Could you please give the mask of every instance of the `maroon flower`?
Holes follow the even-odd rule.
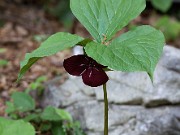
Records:
[[[94,60],[91,58],[85,55],[74,55],[76,56],[72,56],[69,58],[65,59],[63,65],[66,71],[70,74],[76,76],[82,76],[83,82],[87,85],[91,86],[92,87],[96,87],[105,84],[109,79],[104,70],[103,69],[103,68],[107,67],[100,64],[99,64]]]

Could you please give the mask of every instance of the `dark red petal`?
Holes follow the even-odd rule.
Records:
[[[83,82],[87,85],[93,87],[95,87],[105,84],[109,79],[107,75],[102,69],[92,68],[88,68],[82,75]]]
[[[88,62],[86,58],[85,59],[85,55],[74,55],[76,56],[71,56],[71,57],[64,60],[63,65],[66,71],[70,74],[76,76],[81,76],[83,72],[85,72]]]

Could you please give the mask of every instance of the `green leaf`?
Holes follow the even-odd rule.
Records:
[[[33,113],[31,114],[30,114],[23,118],[23,120],[27,122],[32,121],[34,121],[39,122],[40,120],[40,115],[38,114]]]
[[[58,109],[50,106],[46,108],[45,109],[42,114],[41,117],[43,120],[57,121],[64,120],[72,121],[72,117],[71,116],[67,111],[60,109]]]
[[[35,130],[33,126],[29,123],[25,122],[22,120],[10,120],[3,118],[0,117],[0,135],[35,135]]]
[[[32,90],[36,90],[39,86],[40,84],[36,82],[32,82],[29,86]]]
[[[144,10],[145,6],[145,0],[71,0],[70,6],[73,13],[77,18],[85,27],[90,33],[96,41],[101,42],[102,42],[105,37],[109,40],[113,37],[116,32],[120,30],[125,26],[132,20],[135,18]]]
[[[62,124],[58,122],[54,123],[53,122],[52,131],[51,129],[52,135],[67,135],[65,129],[64,129]]]
[[[42,42],[48,38],[48,35],[34,35],[33,39],[38,42]]]
[[[47,77],[45,76],[42,76],[38,77],[35,81],[35,82],[40,83],[42,83],[47,80]]]
[[[82,129],[79,121],[77,121],[75,122],[70,124],[70,127],[66,127],[68,128],[65,130],[71,131],[71,134],[76,135],[85,135],[85,134]]]
[[[43,57],[52,55],[57,53],[58,52],[74,46],[79,42],[83,41],[83,38],[82,38],[78,36],[67,33],[60,32],[51,36],[45,41],[44,41],[40,47],[31,53],[27,53],[25,57],[24,61],[21,62],[21,68],[20,72],[18,76],[18,81],[19,81],[28,69],[38,60]]]
[[[48,122],[49,123],[42,123],[40,126],[40,130],[43,132],[45,132],[51,129],[52,127],[52,123]]]
[[[14,119],[12,120],[16,120],[19,119],[19,115],[15,113],[10,113],[9,116],[9,118]]]
[[[62,109],[57,109],[56,107],[56,112],[60,117],[61,115],[61,119],[64,120],[73,121],[72,118],[72,117],[69,112],[66,111]]]
[[[163,34],[159,31],[149,26],[140,26],[122,35],[111,42],[108,46],[101,44],[100,44],[93,42],[89,43],[85,48],[85,50],[87,54],[98,62],[114,70],[129,72],[138,71],[144,71],[148,72],[152,80],[152,78],[154,69],[161,55],[165,41]]]
[[[5,112],[8,114],[13,113],[15,110],[16,112],[16,109],[13,103],[8,101],[6,103],[6,108]]]
[[[47,6],[48,12],[49,10],[49,13],[58,18],[60,22],[62,22],[64,24],[65,28],[69,28],[67,29],[71,28],[72,24],[73,26],[74,18],[75,18],[70,10],[69,4],[70,6],[70,0],[60,0],[58,1],[57,1],[56,5],[55,5],[52,7]]]
[[[150,0],[152,1],[152,5],[159,10],[163,12],[167,12],[170,8],[173,2],[172,0]]]
[[[6,60],[0,60],[0,67],[6,66],[8,63],[8,61]]]
[[[178,20],[173,19],[168,16],[164,16],[162,17],[155,23],[155,27],[159,29],[164,33],[166,40],[166,41],[170,41],[175,40],[179,37],[180,37],[180,22],[176,21]]]
[[[0,54],[4,53],[8,50],[6,48],[0,48]]]
[[[17,110],[21,112],[23,112],[33,110],[35,109],[35,102],[30,95],[27,94],[22,92],[14,92],[11,97],[13,99],[14,105],[16,109]]]

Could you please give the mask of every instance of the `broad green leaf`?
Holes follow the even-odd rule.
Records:
[[[11,97],[13,99],[14,105],[16,109],[17,110],[21,112],[23,112],[33,110],[35,109],[35,102],[30,95],[27,94],[22,92],[14,92]]]
[[[100,44],[93,42],[89,43],[85,48],[86,53],[91,57],[101,64],[105,65],[114,70],[130,72],[135,71],[144,71],[148,72],[152,80],[152,78],[154,69],[161,55],[165,41],[163,34],[159,31],[149,26],[140,26],[122,35],[116,39],[111,42],[108,46],[101,44]]]
[[[74,46],[79,42],[83,41],[83,38],[82,38],[78,36],[67,33],[60,32],[51,36],[46,40],[42,43],[40,47],[31,53],[27,53],[25,57],[24,61],[21,62],[21,69],[18,77],[18,81],[19,81],[28,69],[38,60],[43,57],[52,55],[57,53],[58,52]]]
[[[41,117],[43,120],[57,121],[64,120],[72,121],[72,118],[70,114],[64,110],[56,108],[50,106],[46,108],[45,109],[42,114]]]
[[[171,6],[173,2],[172,0],[150,0],[152,1],[152,5],[156,8],[163,12],[164,12],[168,11]]]
[[[25,122],[22,120],[11,120],[0,117],[0,135],[35,135],[35,130],[33,126],[29,123]]]
[[[96,41],[101,42],[102,42],[105,37],[109,40],[113,37],[116,32],[120,30],[125,26],[132,20],[135,18],[144,10],[145,6],[145,0],[71,0],[70,6],[73,13],[77,18],[85,27],[90,33]]]

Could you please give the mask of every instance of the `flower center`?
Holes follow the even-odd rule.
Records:
[[[95,67],[94,61],[90,61],[88,66],[92,68]]]

